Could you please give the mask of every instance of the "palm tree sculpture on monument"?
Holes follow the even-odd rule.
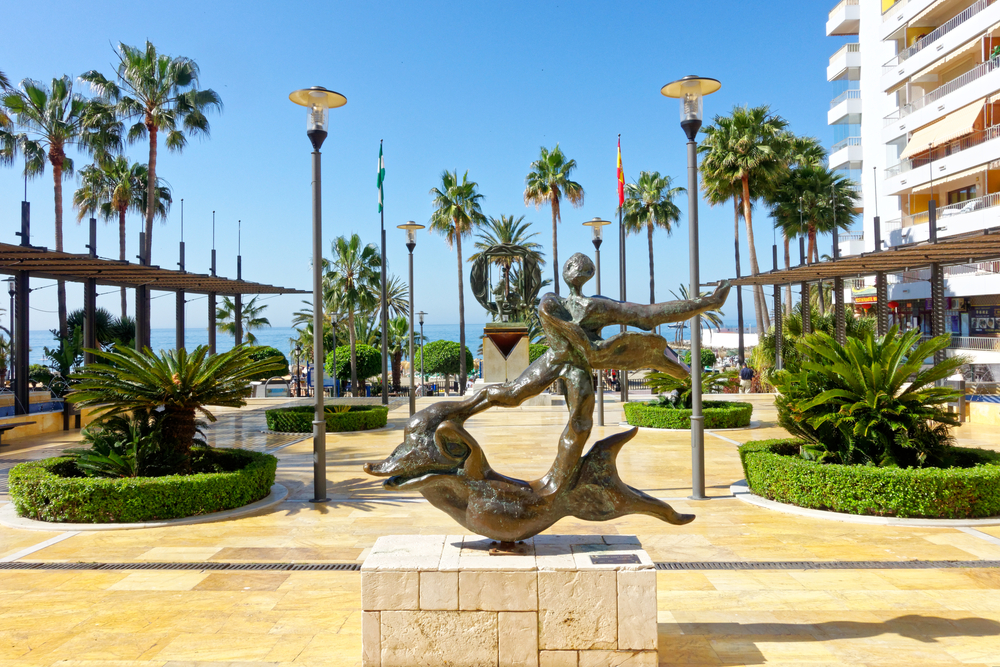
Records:
[[[647,233],[648,245],[650,291],[650,304],[655,303],[654,258],[653,233],[656,228],[663,229],[669,236],[680,217],[680,211],[673,199],[687,190],[682,187],[672,187],[672,179],[657,172],[642,171],[637,182],[625,185],[625,199],[623,207],[623,225],[627,234]]]
[[[767,105],[755,107],[735,106],[730,116],[716,116],[713,123],[702,130],[706,137],[698,148],[703,157],[701,169],[706,183],[714,181],[739,185],[746,228],[752,275],[759,275],[752,221],[752,203],[766,194],[776,178],[787,166],[788,145],[792,138],[786,130],[788,123],[779,116],[771,114]],[[758,331],[766,331],[770,326],[770,317],[767,310],[762,286],[754,286],[754,299]]]
[[[27,78],[21,82],[21,90],[8,90],[0,96],[0,104],[13,118],[13,124],[24,133],[16,136],[8,130],[0,128],[0,143],[9,152],[18,144],[25,155],[25,173],[28,177],[43,174],[46,161],[51,165],[54,188],[55,222],[55,251],[63,252],[63,202],[62,181],[73,174],[74,162],[65,152],[73,145],[87,153],[99,153],[116,150],[120,144],[120,125],[115,119],[110,107],[100,99],[87,99],[73,91],[73,81],[66,75],[52,79],[49,87]],[[59,336],[65,338],[67,315],[65,281],[57,281]]]
[[[500,218],[490,217],[480,229],[474,247],[479,251],[468,257],[467,262],[475,262],[487,250],[496,245],[511,245],[523,248],[527,256],[541,266],[545,264],[544,256],[541,251],[542,245],[530,240],[537,235],[537,232],[527,233],[532,223],[523,221],[525,216],[500,215]],[[505,296],[510,294],[512,279],[517,272],[515,266],[520,263],[516,258],[509,256],[490,257],[490,263],[500,268],[504,284]]]
[[[77,221],[81,222],[87,214],[98,214],[106,222],[117,219],[119,227],[119,259],[126,262],[126,213],[131,212],[140,213],[144,218],[148,199],[148,165],[131,162],[126,156],[106,156],[80,170],[81,187],[74,192],[73,204],[78,210]],[[171,191],[162,179],[158,179],[159,183],[155,193],[155,216],[165,223],[172,200]],[[120,293],[121,303],[121,317],[127,317],[127,290],[123,286]]]
[[[533,204],[538,208],[546,204],[551,205],[552,217],[552,233],[553,285],[555,294],[559,295],[559,274],[557,226],[561,219],[560,202],[564,196],[575,208],[584,204],[584,190],[581,185],[569,178],[577,166],[576,160],[567,160],[558,144],[551,151],[541,146],[539,159],[532,163],[525,182],[524,200],[526,205]]]
[[[359,234],[352,234],[349,238],[344,236],[337,237],[332,243],[332,259],[323,261],[328,265],[324,278],[324,301],[335,309],[346,313],[350,347],[351,391],[357,396],[359,391],[356,354],[357,334],[357,319],[363,314],[374,310],[378,305],[380,291],[379,287],[381,266],[381,259],[378,247],[372,244],[363,245]]]
[[[440,186],[430,189],[435,209],[431,215],[430,229],[444,236],[449,246],[454,246],[457,252],[459,321],[460,329],[460,371],[459,394],[464,395],[467,382],[466,351],[462,246],[462,238],[470,235],[473,229],[485,223],[486,219],[481,210],[483,195],[478,192],[478,183],[468,180],[466,171],[460,181],[457,176],[457,170],[449,173],[447,170],[442,173]]]

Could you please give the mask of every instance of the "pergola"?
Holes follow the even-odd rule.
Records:
[[[35,246],[0,243],[0,273],[14,276],[15,324],[12,334],[14,345],[14,374],[15,414],[27,414],[29,407],[28,387],[29,285],[30,277],[81,283],[85,285],[84,311],[85,315],[84,347],[96,348],[95,320],[93,314],[96,310],[96,289],[98,285],[132,288],[136,290],[136,346],[139,350],[148,345],[148,311],[141,301],[152,290],[177,293],[176,331],[178,348],[184,345],[184,303],[187,292],[208,295],[209,345],[211,353],[215,354],[215,296],[231,296],[235,300],[236,344],[242,343],[241,310],[241,296],[252,294],[310,294],[308,291],[225,278],[214,275],[215,251],[212,251],[212,275],[187,272],[183,268],[183,243],[181,247],[181,270],[170,270],[155,266],[101,258],[96,256],[96,221],[91,219],[89,255],[58,252]],[[85,363],[93,363],[92,355],[85,354]]]
[[[886,274],[930,268],[931,302],[931,326],[934,337],[945,333],[944,266],[969,264],[1000,259],[1000,226],[979,231],[939,239],[934,228],[928,241],[890,247],[886,249],[844,257],[839,256],[838,237],[834,234],[834,260],[806,264],[800,242],[800,265],[787,269],[771,271],[734,279],[733,285],[771,285],[775,287],[775,334],[778,338],[778,368],[781,364],[780,355],[782,335],[779,288],[784,285],[801,284],[802,298],[808,299],[810,282],[829,280],[833,282],[835,330],[837,340],[843,343],[845,338],[843,279],[875,275],[876,281],[876,319],[879,336],[888,331],[887,283]],[[811,331],[810,308],[803,308],[803,331]],[[878,217],[875,221],[876,249],[881,246]],[[930,224],[935,228],[936,222],[932,216]]]

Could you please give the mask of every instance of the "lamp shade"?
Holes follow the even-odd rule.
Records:
[[[347,101],[345,96],[322,87],[315,86],[310,88],[296,90],[289,95],[289,99],[296,104],[307,107],[308,111],[307,122],[307,131],[328,131],[328,109],[337,108],[345,105]]]
[[[603,237],[603,226],[613,224],[609,221],[603,220],[597,217],[596,217],[591,220],[583,223],[584,226],[588,226],[592,228],[593,236],[593,241],[600,241]]]
[[[690,75],[661,87],[661,94],[668,97],[680,99],[681,103],[680,109],[681,121],[701,121],[703,117],[703,97],[718,91],[721,87],[721,83],[715,79]]]
[[[405,230],[407,234],[407,244],[416,244],[416,232],[421,229],[425,229],[425,226],[411,221],[397,226],[397,228]]]

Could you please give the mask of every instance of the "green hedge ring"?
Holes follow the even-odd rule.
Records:
[[[800,439],[749,441],[738,449],[748,486],[754,494],[773,501],[809,508],[850,514],[912,518],[962,519],[994,517],[1000,515],[1000,453],[974,448],[955,447],[964,467],[946,468],[903,468],[854,465],[823,464],[798,458]]]
[[[266,497],[274,483],[277,461],[275,456],[239,449],[211,449],[197,448],[192,454],[201,456],[204,465],[221,471],[157,477],[119,478],[99,478],[82,476],[71,457],[56,457],[15,465],[9,472],[9,493],[19,516],[41,521],[61,523],[136,523],[189,517],[242,507]]]
[[[693,410],[663,407],[642,402],[630,402],[623,405],[627,423],[634,426],[668,429],[691,429],[690,418]],[[705,401],[703,404],[704,428],[709,429],[739,428],[749,426],[753,409],[752,404],[747,402],[727,401]]]
[[[326,412],[326,432],[347,432],[377,429],[386,426],[389,408],[385,406],[351,406],[348,412]],[[296,433],[311,433],[313,417],[315,412],[312,406],[297,406],[267,410],[265,414],[268,429],[275,432]]]

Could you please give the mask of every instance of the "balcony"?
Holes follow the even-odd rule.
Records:
[[[841,47],[830,59],[827,72],[827,80],[832,81],[839,78],[850,68],[859,68],[861,64],[860,44],[856,43],[849,43]]]
[[[832,125],[849,116],[859,116],[862,112],[861,90],[846,90],[832,100],[831,101],[831,107],[828,113],[828,124]]]
[[[939,238],[986,229],[1000,225],[1000,193],[993,193],[981,197],[937,208],[937,226]],[[890,247],[929,240],[928,215],[927,211],[905,216],[903,218],[883,224],[883,238],[888,237]]]
[[[989,16],[979,16],[986,8],[994,4],[995,0],[981,0],[962,11],[909,47],[899,53],[883,65],[883,74],[887,73],[899,67],[914,56],[924,53],[929,57],[920,59],[919,68],[940,57],[947,54],[948,50],[965,42],[979,32],[984,22],[989,22]],[[974,25],[969,25],[970,31],[964,31],[959,40],[950,40],[951,44],[942,44],[938,43],[941,39],[967,23],[973,16],[977,19]],[[899,70],[899,75],[905,75],[905,70]],[[929,47],[936,44],[936,48],[931,51]]]
[[[909,189],[920,186],[930,181],[932,167],[934,179],[969,170],[994,160],[1000,150],[1000,125],[994,125],[983,130],[972,133],[943,144],[934,146],[933,149],[903,160],[898,164],[885,169],[887,194],[899,194]],[[917,169],[918,173],[910,173]]]
[[[843,257],[855,255],[859,255],[865,252],[864,243],[864,236],[863,232],[839,232],[838,237],[839,255]]]
[[[859,0],[841,0],[830,12],[826,27],[826,32],[827,36],[836,36],[857,35],[859,30],[860,22],[860,11]]]
[[[862,156],[861,137],[849,137],[838,142],[831,147],[829,159],[829,168],[834,170],[843,168],[852,163],[857,163],[862,161]]]
[[[910,20],[939,0],[900,0],[882,14],[882,23],[879,32],[879,40],[882,41],[905,26]]]

